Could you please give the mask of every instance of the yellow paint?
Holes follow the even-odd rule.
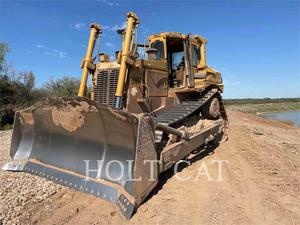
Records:
[[[127,70],[127,63],[126,63],[128,55],[130,51],[130,47],[132,39],[132,35],[135,28],[135,27],[139,22],[137,15],[131,12],[127,14],[127,24],[125,36],[122,48],[121,59],[120,69],[117,87],[116,91],[115,96],[119,97],[123,96],[123,92]]]
[[[143,71],[151,69],[155,69],[163,72],[168,73],[168,64],[167,60],[168,56],[167,42],[169,38],[173,38],[185,40],[185,39],[190,38],[190,44],[195,45],[199,47],[201,56],[198,65],[192,67],[192,74],[197,74],[200,76],[194,78],[195,85],[188,87],[185,85],[175,88],[176,92],[190,92],[203,90],[209,86],[216,86],[223,92],[223,86],[221,73],[208,66],[206,60],[206,47],[207,41],[205,38],[198,35],[193,36],[182,34],[178,32],[163,32],[151,35],[148,37],[150,46],[154,41],[162,41],[164,45],[164,59],[156,60],[145,60],[135,59],[132,57],[133,51],[132,47],[133,39],[136,35],[135,31],[139,20],[136,14],[131,12],[127,14],[127,24],[122,41],[122,50],[120,53],[120,58],[118,61],[108,62],[98,62],[95,73],[97,74],[98,69],[119,68],[119,74],[115,97],[122,97],[124,93],[124,90],[127,77],[137,76],[134,69],[138,69]],[[90,63],[93,47],[94,47],[95,37],[97,37],[97,32],[93,29],[91,29],[91,33],[88,50],[85,58],[83,62],[83,73],[79,96],[83,96],[86,84],[86,77],[88,73],[87,63]],[[165,87],[170,92],[174,88]],[[143,73],[139,72],[139,77],[143,76]],[[128,75],[129,68],[133,68]],[[142,78],[138,78],[139,82],[141,82]],[[97,81],[95,80],[93,84],[94,86]]]
[[[198,35],[195,35],[194,38],[199,44],[200,46],[200,50],[201,58],[198,66],[196,67],[199,69],[203,69],[207,67],[206,56],[206,47],[205,45],[207,44],[207,40],[204,38]]]
[[[89,62],[92,62],[92,56],[95,43],[98,36],[101,32],[101,26],[97,24],[91,24],[91,27],[90,36],[86,53],[85,57],[82,63],[82,67],[83,71],[82,72],[82,76],[79,89],[78,95],[79,97],[83,97],[85,94],[85,90],[87,81],[88,73],[89,73],[88,68],[87,66]]]

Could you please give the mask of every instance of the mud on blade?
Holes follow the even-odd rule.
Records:
[[[157,183],[157,169],[151,170],[151,165],[143,162],[147,160],[156,160],[157,156],[155,151],[153,130],[144,116],[136,117],[123,111],[117,111],[87,99],[78,97],[73,99],[53,98],[46,98],[26,109],[16,113],[10,155],[13,160],[5,165],[3,169],[8,170],[28,172],[40,176],[82,192],[88,193],[110,201],[118,205],[125,217],[129,218],[135,209],[147,195]]]

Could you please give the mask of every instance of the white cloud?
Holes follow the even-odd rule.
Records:
[[[52,51],[46,51],[45,54],[49,56],[54,56],[60,58],[66,58],[67,54],[67,53],[61,50],[58,50],[56,49]]]
[[[66,58],[67,54],[67,53],[61,50],[54,49],[56,50],[54,50],[55,56],[56,56],[60,58]]]
[[[83,22],[77,22],[79,23],[71,24],[70,23],[70,27],[78,31],[82,30],[82,28],[83,28],[87,25]]]
[[[126,26],[126,22],[124,22],[120,25],[116,24],[113,26],[103,26],[102,28],[103,30],[116,31],[120,29],[124,29]]]
[[[35,47],[38,48],[45,48],[45,46],[40,44],[36,44]]]
[[[102,29],[105,30],[109,30],[111,28],[108,26],[102,26]]]
[[[102,1],[102,3],[112,7],[115,6],[119,6],[119,3],[115,1],[107,0],[100,0],[101,3]]]
[[[104,44],[108,47],[113,49],[114,48],[114,44],[110,43],[111,42],[107,42]]]
[[[60,58],[65,58],[67,57],[67,53],[65,51],[57,49],[52,49],[50,48],[40,44],[36,44],[35,47],[39,49],[43,49],[44,50],[44,54],[50,56],[54,56]]]
[[[116,31],[116,30],[124,28],[123,26],[120,26],[116,24],[117,25],[115,25],[109,29],[112,31]]]

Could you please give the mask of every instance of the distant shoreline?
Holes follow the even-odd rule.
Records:
[[[299,114],[300,116],[300,110],[288,110],[290,111],[276,112],[269,112],[257,114],[259,116],[268,119],[281,121],[287,124],[292,125],[297,128],[300,128],[300,119]]]
[[[299,111],[300,109],[290,109],[292,110],[278,111],[273,111],[259,112],[255,113],[258,115],[270,113],[274,113],[287,112]]]
[[[258,115],[263,113],[280,112],[291,111],[300,110],[300,100],[298,101],[291,101],[285,102],[281,101],[275,102],[264,102],[266,103],[261,102],[257,103],[257,102],[253,103],[253,100],[248,101],[246,100],[234,100],[234,102],[227,103],[229,102],[225,101],[225,104],[226,108],[233,110],[238,111],[249,113],[256,114]]]

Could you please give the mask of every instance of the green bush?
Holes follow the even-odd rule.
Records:
[[[70,76],[64,76],[63,78],[55,80],[52,79],[45,84],[44,87],[45,91],[47,92],[49,96],[62,97],[73,97],[77,95],[80,83],[80,81],[78,78]]]
[[[17,78],[12,78],[7,75],[0,75],[0,129],[4,129],[5,126],[13,123],[14,115],[15,111],[26,107],[30,105],[41,97],[46,95],[39,90],[34,90],[34,83],[35,77],[32,72],[23,72],[18,74]]]
[[[8,43],[0,42],[0,129],[9,129],[12,127],[15,111],[23,109],[31,105],[37,101],[41,98],[46,96],[57,97],[76,97],[80,82],[78,78],[70,76],[65,76],[61,79],[53,80],[53,79],[48,82],[41,88],[35,87],[35,76],[32,71],[26,72],[16,72],[12,65],[7,64],[5,60],[5,56],[10,50],[7,44]]]

